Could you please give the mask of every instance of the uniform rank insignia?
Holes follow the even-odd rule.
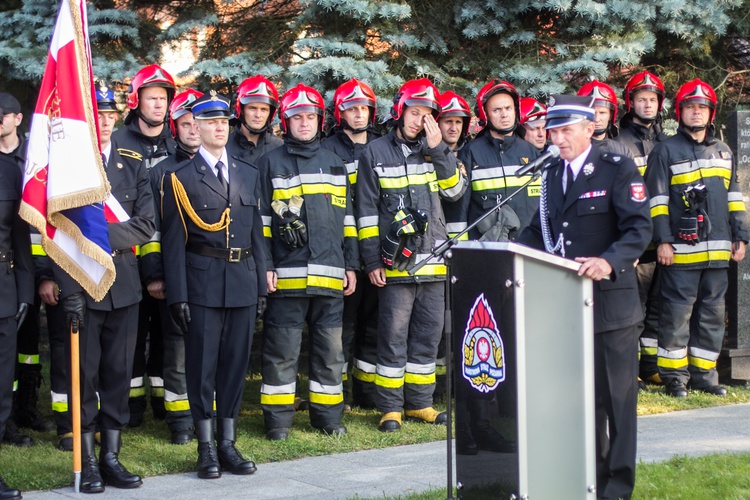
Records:
[[[583,193],[580,197],[579,195],[579,199],[588,199],[602,197],[606,196],[607,192],[606,190],[600,190],[598,191],[594,191]]]
[[[587,163],[583,168],[583,173],[588,176],[592,174],[594,172],[595,168],[593,163]]]
[[[646,191],[645,187],[643,183],[631,183],[631,199],[636,202],[642,202],[646,201]]]
[[[461,370],[463,376],[471,385],[475,389],[481,393],[488,393],[496,389],[505,380],[504,353],[504,346],[492,311],[484,295],[480,293],[471,309],[463,339],[463,358]]]
[[[721,157],[724,159],[728,159],[731,158],[731,153],[726,151],[722,151],[721,153]]]
[[[521,161],[524,165],[529,163],[529,158],[527,157],[521,157],[520,159]]]
[[[118,162],[116,165],[116,166],[118,169],[122,169],[123,168],[123,164]]]

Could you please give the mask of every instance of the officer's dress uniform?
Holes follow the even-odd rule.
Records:
[[[342,339],[345,362],[341,372],[346,398],[349,362],[352,358],[352,393],[353,402],[359,406],[374,407],[374,384],[377,347],[377,288],[357,269],[357,285],[354,293],[344,298],[343,327]],[[341,127],[337,127],[332,135],[323,141],[321,147],[334,153],[344,160],[351,189],[352,200],[356,205],[356,184],[359,158],[366,144],[354,143]],[[368,131],[367,136],[368,143],[380,136]],[[352,347],[354,352],[352,357]]]
[[[644,380],[656,381],[653,376],[658,374],[657,363],[659,300],[659,276],[656,272],[656,260],[655,249],[651,245],[640,259],[636,270],[639,286],[639,293],[645,318],[640,336],[640,361],[639,376]],[[620,129],[619,134],[615,140],[628,148],[640,173],[644,177],[647,166],[648,156],[657,144],[668,137],[661,131],[661,126],[658,122],[649,127],[638,124],[633,121],[632,115],[628,112],[620,121]]]
[[[443,141],[435,148],[429,148],[423,139],[407,144],[394,131],[368,144],[360,158],[357,188],[357,216],[361,252],[367,274],[384,266],[381,254],[381,238],[388,234],[397,211],[407,207],[425,211],[428,216],[427,232],[418,239],[415,263],[427,257],[437,240],[446,240],[447,234],[441,199],[457,201],[467,189],[456,158]],[[385,269],[386,286],[378,289],[379,312],[376,373],[377,409],[382,413],[388,413],[431,408],[435,383],[436,357],[443,326],[445,265],[441,260],[433,259],[412,277],[405,271]]]
[[[97,423],[102,431],[121,431],[128,423],[130,414],[128,399],[138,325],[139,304],[142,294],[137,260],[133,248],[148,242],[154,232],[154,204],[146,169],[125,162],[112,141],[106,164],[106,172],[112,195],[130,218],[125,222],[108,223],[109,242],[112,249],[116,275],[115,281],[104,298],[97,302],[86,293],[86,313],[80,334],[81,378],[81,428],[83,433],[94,432]],[[54,270],[62,299],[84,289],[71,277],[55,265]]]
[[[487,127],[477,137],[466,145],[459,153],[459,159],[465,164],[469,178],[469,188],[464,196],[468,197],[468,224],[472,223],[526,183],[532,175],[517,177],[515,172],[539,156],[538,150],[530,143],[514,135],[505,136],[501,139],[494,138]],[[536,180],[512,198],[507,204],[516,212],[521,224],[520,230],[528,225],[538,206],[540,190],[540,180]],[[472,239],[479,239],[482,235],[478,228],[473,228],[468,235]],[[519,231],[511,231],[510,238],[514,239]]]
[[[163,416],[164,412],[163,398],[164,394],[163,367],[162,324],[160,319],[158,302],[145,291],[140,306],[138,335],[134,360],[130,394],[131,416],[131,426],[140,425],[146,406],[146,398],[145,377],[148,372],[153,411],[156,416]],[[175,153],[176,145],[168,125],[163,126],[161,134],[151,137],[144,135],[139,128],[139,119],[133,119],[128,125],[112,133],[112,140],[124,162],[133,166],[140,165],[148,170]],[[153,246],[144,250],[150,251]],[[147,350],[149,355],[146,360]]]
[[[333,153],[320,147],[320,142],[300,143],[287,135],[284,146],[269,153],[260,159],[259,166],[263,180],[262,212],[264,220],[264,231],[269,251],[268,269],[277,272],[277,291],[270,295],[264,322],[263,381],[261,388],[261,402],[267,431],[291,428],[293,419],[297,369],[304,321],[308,323],[310,348],[309,395],[311,424],[318,429],[339,425],[343,407],[342,369],[344,364],[342,344],[343,284],[346,270],[359,270],[359,256],[349,183],[343,160]],[[271,202],[278,200],[287,204],[294,194],[304,198],[300,218],[307,227],[308,242],[299,248],[290,249],[280,238],[280,218],[271,210]]]
[[[188,431],[194,426],[190,412],[185,375],[185,349],[184,338],[171,316],[166,300],[158,300],[163,346],[163,372],[165,421],[173,435],[181,431]],[[164,279],[164,268],[161,244],[162,212],[162,184],[165,176],[172,172],[182,163],[190,159],[191,155],[178,144],[175,154],[153,166],[148,172],[155,203],[155,233],[151,240],[141,247],[140,265],[142,282],[147,285],[151,282]]]
[[[283,145],[283,140],[275,136],[269,129],[258,135],[257,144],[249,140],[242,134],[241,128],[245,126],[238,122],[234,129],[231,133],[226,147],[231,155],[237,156],[244,161],[252,165],[256,165],[259,158],[265,154]]]
[[[164,178],[162,244],[166,285],[168,304],[188,303],[191,319],[185,338],[185,363],[189,408],[196,426],[214,417],[214,392],[216,397],[216,416],[220,423],[226,419],[236,419],[239,412],[255,321],[258,295],[266,295],[266,261],[260,213],[258,209],[259,185],[257,169],[237,158],[224,153],[222,161],[229,172],[228,194],[213,171],[218,160],[201,147],[198,153]],[[223,221],[229,223],[226,228],[211,231],[207,226]],[[190,203],[197,217],[190,216],[186,200]],[[179,210],[176,202],[176,194],[181,197]],[[228,221],[221,215],[229,209]],[[178,181],[183,188],[174,188]]]
[[[670,243],[674,249],[674,263],[670,266],[659,266],[661,277],[661,305],[659,319],[658,367],[661,378],[668,387],[672,382],[691,383],[696,389],[719,385],[716,363],[720,353],[725,330],[725,296],[728,285],[727,271],[733,243],[749,240],[744,221],[745,206],[739,186],[732,153],[727,145],[715,138],[709,130],[703,142],[698,143],[681,127],[678,132],[657,145],[649,156],[646,179],[651,197],[651,213],[654,224],[654,244]],[[705,239],[693,246],[681,243],[677,236],[681,217],[686,209],[681,193],[689,186],[705,184],[707,193],[707,213],[710,220],[710,231]]]
[[[609,279],[594,282],[595,376],[597,446],[597,496],[616,498],[631,494],[635,482],[637,377],[637,325],[643,318],[638,296],[634,265],[650,240],[652,231],[643,181],[631,159],[600,150],[595,144],[590,149],[568,193],[563,193],[563,176],[565,162],[561,159],[546,175],[548,219],[553,243],[562,237],[565,258],[598,257],[605,259],[612,267],[613,271]],[[537,214],[519,238],[518,242],[544,250],[540,218]]]

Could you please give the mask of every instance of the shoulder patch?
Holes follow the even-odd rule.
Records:
[[[141,154],[131,150],[123,148],[117,148],[118,153],[122,156],[134,159],[138,161],[142,161],[143,160],[143,156]]]
[[[605,153],[601,155],[601,158],[605,160],[611,162],[609,163],[619,164],[621,163],[623,159],[623,155],[619,154]]]
[[[645,202],[647,197],[646,196],[646,189],[643,183],[639,182],[637,183],[631,183],[630,187],[631,195],[631,200],[638,202]]]

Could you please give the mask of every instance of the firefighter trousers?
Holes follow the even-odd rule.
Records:
[[[179,430],[189,429],[193,424],[188,398],[185,370],[185,342],[184,337],[171,316],[166,300],[159,301],[163,347],[163,365],[165,421],[172,432]]]
[[[444,322],[445,298],[445,282],[431,282],[418,284],[391,284],[379,289],[378,300],[379,308],[376,374],[375,381],[377,394],[376,405],[380,413],[399,412],[403,409],[414,410],[431,407],[436,378],[436,357]]]
[[[657,363],[658,327],[660,304],[660,282],[659,277],[660,273],[655,262],[637,264],[636,273],[638,284],[639,297],[644,314],[644,319],[640,326],[640,335],[639,339],[640,347],[639,375],[643,380],[647,380],[658,373]]]
[[[659,319],[658,367],[661,378],[666,385],[675,380],[697,388],[718,385],[719,380],[716,365],[721,349],[725,332],[725,296],[728,286],[727,268],[711,269],[685,270],[663,265],[661,269],[661,310]]]
[[[343,410],[342,370],[344,363],[344,355],[342,345],[342,317],[344,305],[342,298],[321,296],[289,297],[274,298],[270,295],[264,321],[264,340],[262,362],[261,406],[264,414],[266,430],[291,427],[295,413],[294,404],[299,358],[304,324],[307,320],[309,344],[309,385],[310,419],[313,427],[319,428],[340,423]]]
[[[353,342],[354,346],[352,373],[352,401],[354,405],[366,408],[375,408],[375,383],[377,353],[378,288],[371,283],[366,275],[362,275],[357,282],[357,287],[361,294],[354,327],[354,337]],[[345,300],[344,331],[345,344],[347,335],[346,298]]]

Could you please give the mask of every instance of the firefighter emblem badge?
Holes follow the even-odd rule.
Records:
[[[480,294],[471,309],[463,339],[463,351],[462,374],[465,379],[470,382],[471,386],[479,392],[488,393],[496,389],[505,380],[504,347],[494,315],[485,296]]]

